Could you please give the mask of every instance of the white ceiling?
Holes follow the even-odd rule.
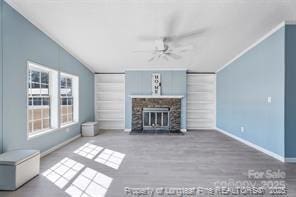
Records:
[[[121,72],[133,68],[186,68],[190,71],[201,72],[215,72],[231,59],[272,29],[284,20],[296,20],[296,0],[291,0],[5,0],[49,36],[60,44],[74,56],[95,72]],[[142,41],[138,37],[145,36],[164,36],[169,22],[175,16],[175,34],[180,34],[197,30],[205,30],[202,34],[192,39],[185,40],[182,44],[193,44],[196,48],[189,52],[184,53],[182,59],[167,61],[163,59],[150,62],[146,61],[153,55],[146,53],[134,53],[134,50],[153,49],[153,42]]]

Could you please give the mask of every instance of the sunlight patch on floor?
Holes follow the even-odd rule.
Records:
[[[84,167],[84,165],[73,160],[68,158],[65,158],[41,174],[45,177],[50,181],[56,185],[57,187],[62,188],[69,182],[70,182],[73,177]]]
[[[125,154],[108,149],[105,149],[104,151],[100,153],[100,155],[94,160],[97,162],[105,165],[110,167],[114,169],[118,169],[119,168],[121,163],[125,156]]]
[[[86,168],[73,182],[70,187],[66,188],[66,193],[73,197],[79,196],[84,197],[104,197],[112,181],[112,178],[90,168]]]
[[[90,143],[87,143],[85,144],[84,145],[80,147],[76,150],[73,152],[81,156],[89,159],[92,159],[104,148]]]

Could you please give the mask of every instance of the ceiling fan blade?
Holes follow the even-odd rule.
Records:
[[[154,50],[134,50],[133,53],[153,53],[156,51]]]
[[[196,37],[203,34],[206,30],[207,29],[198,29],[200,30],[195,30],[190,32],[184,33],[180,35],[176,35],[167,37],[166,40],[168,42],[177,42],[188,39]]]
[[[165,38],[175,34],[173,33],[175,33],[178,26],[180,15],[177,11],[176,11],[172,13],[168,21],[167,20],[167,25],[165,31],[165,35],[164,40],[165,42]]]
[[[168,56],[176,60],[183,58],[181,56],[174,53],[167,53]]]
[[[148,62],[154,61],[153,60],[157,57],[155,56],[151,57],[149,60],[148,58]]]
[[[162,39],[162,37],[160,36],[149,36],[145,35],[147,36],[139,36],[138,39],[142,41],[153,41]]]
[[[182,52],[184,52],[192,50],[195,48],[193,45],[188,45],[186,46],[180,46],[175,48],[175,51]]]
[[[173,12],[170,16],[168,20],[167,21],[166,26],[162,35],[154,36],[145,35],[143,36],[139,36],[139,40],[145,41],[149,41],[162,40],[165,42],[167,37],[168,39],[170,36],[175,34],[175,31],[178,26],[180,16],[178,12]]]

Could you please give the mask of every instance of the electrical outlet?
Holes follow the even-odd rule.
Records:
[[[242,133],[246,130],[245,129],[242,125],[240,129]]]
[[[267,102],[268,104],[272,102],[272,97],[268,96],[270,97],[267,97]]]

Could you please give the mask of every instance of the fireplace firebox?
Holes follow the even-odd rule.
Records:
[[[168,108],[159,107],[155,108],[143,108],[143,118],[142,122],[143,126],[143,130],[169,130],[170,126],[170,109]]]

